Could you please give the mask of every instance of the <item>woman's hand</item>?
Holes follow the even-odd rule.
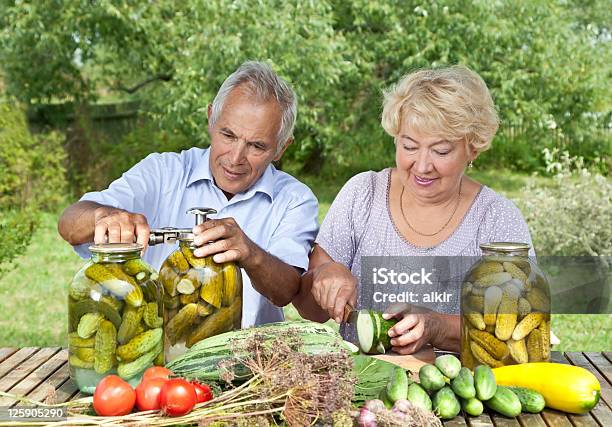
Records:
[[[411,354],[417,352],[426,344],[433,344],[442,333],[444,325],[438,313],[421,307],[407,304],[398,304],[389,307],[383,315],[383,319],[388,319],[395,318],[399,319],[398,323],[389,330],[389,335],[391,339],[392,350],[399,354]]]
[[[311,292],[315,300],[320,307],[328,313],[329,317],[333,319],[338,323],[342,321],[344,313],[344,307],[348,301],[354,307],[356,303],[356,296],[357,280],[351,273],[346,266],[336,262],[331,261],[320,265],[313,270],[313,279]]]

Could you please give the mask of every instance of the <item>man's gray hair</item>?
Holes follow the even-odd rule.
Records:
[[[277,137],[279,153],[293,134],[297,111],[297,99],[294,91],[285,81],[276,74],[268,64],[256,61],[246,61],[224,81],[213,101],[211,115],[209,122],[211,126],[215,124],[222,110],[228,94],[234,89],[243,85],[260,101],[268,101],[273,99],[277,101],[281,110],[281,124]]]

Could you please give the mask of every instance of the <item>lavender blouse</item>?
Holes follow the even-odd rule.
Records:
[[[460,224],[451,236],[436,246],[424,248],[416,246],[407,241],[399,232],[391,217],[389,207],[389,196],[391,168],[377,172],[369,171],[358,174],[349,180],[340,191],[330,208],[321,226],[316,242],[337,262],[344,264],[361,283],[361,264],[363,256],[372,256],[479,257],[482,253],[479,247],[481,243],[499,241],[532,243],[528,227],[519,210],[512,202],[486,186],[482,186],[471,206]],[[458,289],[453,289],[453,300],[428,307],[441,312],[457,313],[459,306]],[[532,248],[529,255],[535,255]],[[358,301],[358,308],[363,305]]]

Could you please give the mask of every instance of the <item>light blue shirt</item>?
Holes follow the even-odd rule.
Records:
[[[317,217],[318,207],[317,199],[308,187],[291,176],[270,165],[252,187],[244,192],[236,194],[228,201],[222,190],[215,185],[209,164],[209,149],[193,148],[179,153],[153,153],[130,169],[103,191],[86,193],[80,200],[91,201],[144,215],[152,229],[170,226],[181,228],[192,228],[195,224],[194,216],[185,212],[192,207],[213,207],[218,213],[210,218],[233,217],[248,237],[260,247],[288,264],[306,270],[308,266],[308,255],[318,229]],[[284,320],[282,311],[254,289],[245,271],[243,269],[243,304],[242,327]],[[148,248],[143,259],[158,270],[168,255],[176,249],[177,245],[161,244]],[[89,258],[88,244],[75,246],[75,251],[83,258]],[[275,286],[285,286],[282,282]]]

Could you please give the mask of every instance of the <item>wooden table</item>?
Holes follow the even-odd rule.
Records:
[[[68,350],[57,347],[47,348],[27,347],[25,348],[0,348],[0,391],[26,396],[31,399],[41,401],[50,394],[55,394],[56,403],[83,397],[69,377],[67,361]],[[458,417],[443,424],[450,426],[531,426],[599,426],[612,427],[612,352],[597,353],[593,352],[571,352],[565,353],[553,352],[552,357],[553,361],[581,366],[592,372],[601,383],[601,399],[597,406],[588,414],[578,416],[547,409],[540,414],[523,414],[515,419],[507,418],[497,414],[485,413],[478,417]],[[8,406],[19,405],[14,400],[0,397],[0,406]]]

